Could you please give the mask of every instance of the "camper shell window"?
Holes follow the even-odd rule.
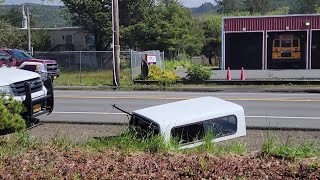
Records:
[[[137,115],[133,115],[131,118],[130,123],[131,130],[140,138],[150,137],[151,136],[158,135],[160,134],[160,130],[159,125],[146,119],[142,117]]]
[[[236,116],[232,115],[228,116],[222,117],[208,120],[193,124],[190,124],[178,127],[174,127],[171,131],[172,136],[173,138],[178,140],[179,141],[184,145],[190,144],[194,142],[200,141],[204,138],[206,134],[213,134],[214,138],[218,138],[227,136],[235,134],[237,131],[237,120]]]

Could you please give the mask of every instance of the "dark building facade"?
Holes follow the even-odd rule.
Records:
[[[313,15],[293,15],[277,16],[233,17],[224,17],[222,21],[222,57],[221,68],[225,69],[229,67],[232,69],[240,69],[243,67],[246,69],[259,69],[263,70],[270,69],[320,69],[320,14],[315,14]]]

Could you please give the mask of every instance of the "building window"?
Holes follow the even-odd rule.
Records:
[[[90,46],[94,46],[95,44],[95,36],[91,34],[86,34],[85,37],[85,45]]]
[[[66,35],[66,39],[64,40],[66,40],[66,44],[73,44],[73,36],[71,35]]]

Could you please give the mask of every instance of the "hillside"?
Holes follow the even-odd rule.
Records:
[[[32,14],[32,20],[33,18],[32,26],[37,27],[61,27],[72,26],[72,22],[68,15],[66,9],[62,6],[57,6],[43,5],[30,3],[26,5],[29,7]],[[204,16],[215,13],[219,10],[220,6],[210,3],[204,3],[200,6],[195,8],[189,8],[192,13],[195,17],[199,17]],[[0,16],[5,14],[9,12],[10,10],[14,9],[18,11],[18,20],[19,18],[19,14],[22,10],[22,5],[2,5],[0,8]],[[271,0],[271,11],[285,6],[290,6],[290,0]],[[239,4],[241,0],[237,0]],[[21,22],[16,23],[21,25]]]
[[[190,8],[191,11],[193,15],[197,17],[201,16],[205,16],[209,14],[216,13],[219,9],[220,8],[219,5],[215,5],[211,3],[203,3],[200,7],[192,8]],[[292,0],[271,0],[270,7],[270,11],[273,11],[279,8],[288,7],[292,4],[289,3],[292,3]],[[241,2],[243,1],[241,0],[237,0],[238,6],[240,6],[240,9],[242,9],[243,5]]]
[[[211,4],[213,3],[203,3],[200,7],[194,8],[190,8],[191,11],[194,16],[202,16],[207,14],[216,13],[218,11],[219,7],[216,5]]]
[[[66,12],[63,6],[54,6],[35,4],[26,4],[26,7],[29,7],[32,15],[32,19],[33,21],[32,25],[35,27],[60,27],[71,26],[72,24],[70,19],[64,17],[66,13]],[[22,6],[20,5],[3,5],[1,6],[0,7],[0,15],[3,15],[7,13],[12,9],[17,9],[20,13],[22,10]],[[20,24],[22,23],[17,23]]]

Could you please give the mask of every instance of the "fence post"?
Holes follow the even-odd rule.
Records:
[[[82,53],[80,50],[80,85],[82,83],[82,79],[81,75],[83,74],[81,74],[82,68]]]
[[[69,65],[68,69],[70,72],[71,68],[71,60],[70,53],[68,53],[69,61]]]
[[[164,69],[165,71],[165,63],[164,52],[161,53],[162,58],[161,56],[162,60]]]
[[[131,68],[130,66],[131,70],[131,78],[133,82],[134,80],[134,76],[132,75],[134,74],[133,70],[134,72],[133,67],[134,67],[133,62],[133,51],[134,50],[130,49],[130,60]]]
[[[98,53],[98,55],[100,58],[101,69],[99,70],[103,70],[103,56],[105,52],[100,52],[102,53]]]

